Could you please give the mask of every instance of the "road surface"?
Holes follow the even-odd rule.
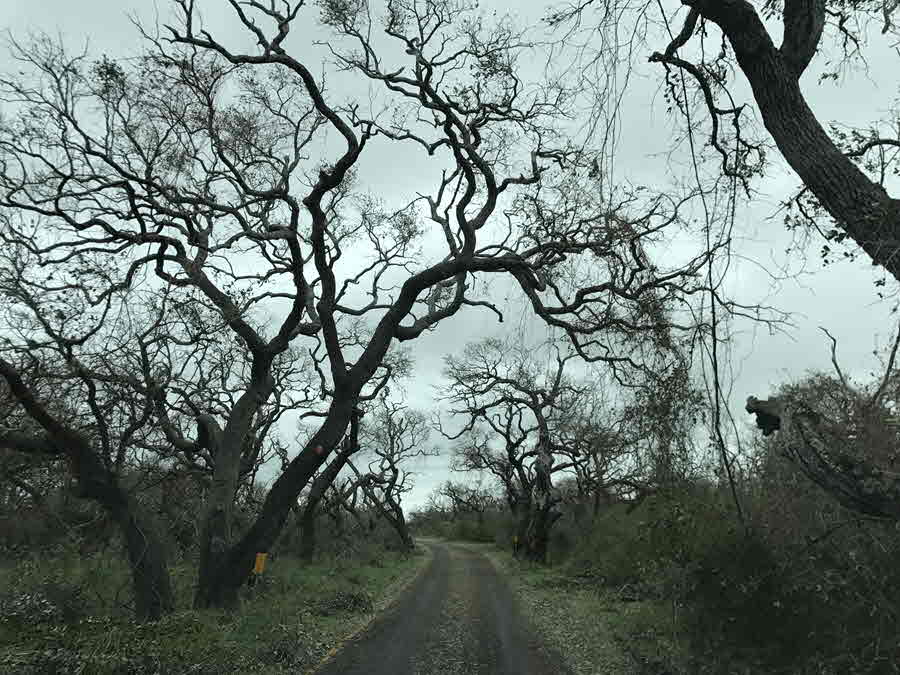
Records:
[[[314,675],[565,675],[570,672],[558,656],[542,644],[519,611],[509,588],[485,556],[459,545],[429,541],[434,556],[428,566],[387,611],[359,636],[345,645],[334,657],[316,670]]]

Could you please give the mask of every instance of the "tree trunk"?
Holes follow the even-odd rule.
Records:
[[[514,556],[518,558],[522,558],[526,547],[526,541],[529,529],[531,506],[530,502],[524,502],[520,499],[512,510],[516,525],[514,536],[513,549]]]
[[[157,620],[174,609],[174,602],[164,547],[155,523],[142,513],[141,509],[134,499],[122,493],[120,504],[110,509],[122,532],[131,571],[136,615],[140,620]]]
[[[314,481],[308,496],[301,520],[301,533],[300,558],[305,562],[311,562],[315,552],[316,522],[320,504],[327,491],[347,464],[349,459],[358,449],[358,428],[359,414],[355,412],[350,421],[350,432],[343,443],[339,452],[325,470],[320,473]]]
[[[401,544],[402,550],[411,551],[414,549],[414,541],[409,531],[401,505],[390,496],[386,497],[384,502],[378,499],[371,487],[367,487],[364,483],[364,489],[380,515],[390,524],[397,534]]]
[[[268,371],[271,362],[254,362],[250,385],[233,406],[224,430],[220,430],[212,417],[204,416],[198,417],[198,438],[205,444],[214,460],[213,477],[208,495],[201,536],[198,581],[194,602],[196,608],[218,607],[232,609],[237,605],[239,584],[235,586],[220,583],[223,571],[220,567],[227,566],[231,547],[235,497],[239,486],[242,453],[255,414],[271,392],[273,383]],[[257,552],[265,552],[269,549],[261,549]],[[255,551],[251,561],[255,559]]]
[[[552,510],[552,501],[546,497],[532,502],[522,523],[523,537],[520,541],[520,556],[524,558],[535,562],[546,563],[550,533],[552,526],[561,515]]]
[[[527,504],[528,508],[524,510],[524,540],[520,541],[520,554],[526,559],[542,563],[546,563],[550,531],[553,524],[561,515],[552,510],[554,502],[551,494],[552,488],[551,474],[553,461],[549,448],[549,435],[546,428],[542,426],[538,447],[538,459],[535,463],[535,477]]]
[[[546,562],[551,527],[562,514],[553,511],[554,501],[551,494],[552,486],[546,461],[543,465],[538,465],[534,483],[526,493],[516,501],[514,512],[519,516],[517,535],[516,555],[520,558],[542,563]]]
[[[142,620],[154,620],[173,610],[174,605],[164,549],[149,516],[142,513],[138,503],[121,486],[116,475],[101,460],[88,438],[68,427],[47,411],[11,364],[0,358],[0,375],[5,378],[10,390],[26,411],[48,434],[46,438],[33,437],[10,431],[2,434],[3,444],[9,448],[63,455],[69,459],[69,467],[80,497],[92,499],[102,506],[117,522],[123,534],[132,574],[136,617]]]
[[[696,0],[690,4],[699,9],[701,15],[717,24],[729,39],[740,67],[749,81],[765,125],[785,159],[837,223],[872,259],[874,264],[883,265],[896,279],[900,279],[900,200],[891,198],[883,187],[868,178],[832,141],[809,107],[800,89],[799,78],[815,48],[803,34],[804,27],[786,26],[786,38],[781,48],[776,48],[754,7],[745,0]],[[824,3],[808,12],[807,21],[820,21],[825,10]]]
[[[207,507],[202,526],[197,588],[194,601],[195,608],[219,607],[233,610],[237,605],[237,587],[226,589],[213,582],[219,573],[218,567],[226,563],[228,550],[231,543],[235,496],[238,485],[238,471],[242,441],[233,434],[217,448],[214,454],[215,462],[212,484],[207,496]]]
[[[68,457],[73,479],[72,491],[80,498],[93,500],[106,512],[121,532],[132,576],[132,588],[135,599],[135,615],[140,620],[157,620],[174,609],[174,603],[167,564],[166,550],[155,521],[119,483],[116,475],[107,468],[86,438],[48,419],[47,426],[53,429],[48,439],[40,439],[48,443],[45,452],[64,454]],[[5,441],[22,439],[11,434],[3,436]],[[16,444],[7,441],[7,446],[15,450]]]
[[[402,510],[400,506],[392,504],[391,509],[393,513],[390,521],[398,535],[401,542],[402,550],[409,552],[414,551],[415,544],[410,532]]]
[[[199,576],[195,605],[199,607],[230,607],[236,602],[238,591],[248,578],[253,568],[256,553],[268,551],[275,541],[300,493],[326,459],[326,453],[315,448],[333,448],[338,444],[351,419],[356,403],[356,397],[338,396],[333,400],[325,421],[303,450],[292,461],[271,487],[261,508],[259,516],[242,538],[221,556],[217,564],[204,567]]]
[[[401,515],[399,518],[394,516],[388,517],[388,519],[398,536],[401,546],[401,550],[408,552],[413,550],[415,547],[414,541],[410,533],[404,517]]]
[[[314,557],[316,541],[316,528],[318,500],[312,503],[308,502],[304,508],[300,523],[301,533],[299,552],[300,560],[306,563],[311,563]]]

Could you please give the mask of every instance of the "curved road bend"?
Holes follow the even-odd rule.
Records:
[[[315,671],[315,675],[565,675],[570,672],[556,653],[544,646],[519,613],[510,590],[489,561],[483,555],[453,544],[428,541],[434,555],[427,568],[400,596],[395,603],[364,632],[346,645],[330,660]]]

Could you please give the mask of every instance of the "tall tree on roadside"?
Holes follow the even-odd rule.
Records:
[[[604,382],[597,377],[592,388],[579,397],[577,403],[560,422],[556,432],[560,445],[569,449],[572,460],[573,484],[576,502],[574,511],[577,518],[586,512],[596,519],[602,508],[614,501],[625,501],[645,496],[653,484],[643,469],[639,456],[641,444],[645,441],[646,425],[641,423],[629,408],[614,405],[613,399],[622,393],[610,382]]]
[[[95,500],[120,528],[132,574],[136,615],[141,619],[156,619],[175,608],[165,553],[158,524],[131,493],[122,487],[110,448],[121,448],[127,440],[127,436],[142,427],[141,420],[125,420],[124,428],[113,424],[115,411],[110,411],[107,397],[92,395],[90,415],[99,426],[102,441],[98,450],[93,433],[98,427],[83,426],[82,419],[61,416],[46,403],[34,397],[32,384],[24,379],[19,370],[0,355],[0,375],[21,409],[40,427],[40,431],[23,431],[10,424],[10,417],[0,420],[0,447],[24,454],[65,457],[76,480],[78,496]]]
[[[446,383],[442,397],[449,402],[451,414],[461,416],[465,422],[457,433],[443,432],[447,438],[460,441],[457,447],[458,469],[484,471],[493,474],[503,488],[507,503],[516,522],[516,553],[528,559],[545,561],[551,528],[562,513],[555,508],[561,497],[553,488],[552,478],[565,472],[574,473],[578,465],[590,461],[581,442],[572,438],[571,415],[588,396],[591,385],[585,381],[576,381],[564,371],[573,358],[557,355],[553,369],[546,372],[539,358],[524,348],[511,347],[496,339],[490,338],[467,346],[460,357],[447,357],[444,373]],[[610,332],[616,331],[614,322],[607,327]]]

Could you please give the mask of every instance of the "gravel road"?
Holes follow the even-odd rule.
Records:
[[[559,657],[545,646],[533,632],[519,610],[505,581],[482,554],[451,543],[428,541],[434,555],[427,568],[398,598],[396,602],[363,633],[348,643],[330,660],[315,671],[315,675],[565,675],[570,672]]]

